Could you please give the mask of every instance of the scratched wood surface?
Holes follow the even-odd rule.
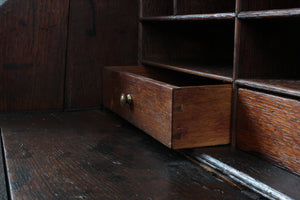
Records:
[[[68,44],[67,67],[65,103],[66,108],[99,107],[102,102],[102,68],[106,65],[128,65],[137,64],[137,46],[138,37],[137,33],[138,9],[138,0],[87,0],[85,1],[70,1],[69,39]]]
[[[4,171],[5,167],[5,166],[3,158],[3,153],[2,142],[1,138],[0,139],[0,200],[8,200],[7,191],[6,183],[5,170]],[[0,137],[1,137],[3,136],[2,135],[1,130],[0,128],[0,133],[1,133]]]
[[[6,152],[7,166],[9,173],[9,183],[12,199],[125,199],[179,199],[185,200],[190,199],[250,199],[239,190],[220,180],[159,143],[114,115],[103,111],[87,111],[85,112],[9,114],[1,116],[1,125],[3,129],[4,148]]]
[[[300,112],[300,103],[299,101],[282,97],[249,90],[240,88],[238,95],[237,134],[237,145],[240,149],[263,156],[269,160],[283,168],[300,175],[300,118],[299,120]]]
[[[0,33],[0,94],[0,111],[23,110],[61,109],[63,105],[63,96],[66,46],[68,10],[68,0],[53,1],[37,0],[11,0],[0,3],[0,22],[1,26]]]

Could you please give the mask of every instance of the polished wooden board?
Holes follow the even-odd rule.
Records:
[[[5,1],[0,7],[0,25],[1,23],[0,35],[0,111],[29,110],[62,109],[63,101],[66,43],[67,35],[68,5],[69,0],[52,1],[38,0],[16,0],[12,1]]]
[[[300,175],[300,140],[299,136],[300,132],[300,103],[299,101],[282,97],[259,92],[257,92],[245,89],[239,89],[238,98],[237,134],[237,146],[243,150],[264,156],[271,161],[284,168],[299,175]]]
[[[69,39],[68,43],[67,62],[66,88],[65,105],[67,109],[87,107],[99,107],[102,103],[102,72],[103,66],[112,65],[128,65],[137,64],[137,48],[138,36],[137,32],[138,12],[138,0],[88,0],[84,1],[70,1]]]
[[[7,191],[6,179],[5,172],[5,165],[3,157],[3,150],[2,143],[2,139],[0,138],[0,200],[8,200]],[[1,133],[0,137],[3,137],[2,136],[2,132],[0,128],[0,133]]]
[[[87,111],[86,112],[44,113],[10,114],[1,116],[1,127],[3,127],[3,133],[9,177],[10,192],[13,199],[116,199],[120,200],[137,199],[175,199],[179,200],[198,199],[242,199],[251,199],[239,190],[218,179],[189,161],[175,152],[170,150],[114,115],[103,111]]]

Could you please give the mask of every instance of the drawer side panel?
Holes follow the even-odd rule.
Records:
[[[215,86],[205,86],[184,88],[176,90],[174,90],[173,123],[173,148],[177,149],[198,147],[229,144],[230,142],[230,130],[232,90],[232,85],[217,85]]]

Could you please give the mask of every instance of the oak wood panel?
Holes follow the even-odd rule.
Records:
[[[137,53],[138,5],[138,0],[88,0],[84,1],[71,1],[70,8],[69,41],[67,70],[66,93],[66,100],[65,104],[67,108],[96,107],[102,105],[102,72],[103,66],[110,65],[128,65],[137,64]]]
[[[177,14],[202,14],[213,13],[217,13],[234,12],[235,10],[235,0],[177,0]]]
[[[265,156],[268,159],[280,166],[290,171],[300,175],[300,123],[299,119],[300,113],[300,101],[289,99],[264,93],[251,91],[246,89],[239,89],[238,105],[237,132],[237,144],[240,149],[250,152]]]
[[[191,148],[196,147],[230,144],[230,133],[231,111],[232,87],[229,83],[228,85],[205,86],[191,87],[185,87],[181,89],[174,89],[173,116],[173,130],[172,145],[174,149]]]
[[[12,0],[1,3],[0,10],[0,25],[1,23],[0,35],[0,111],[29,110],[58,109],[62,109],[63,103],[64,74],[67,31],[68,7],[68,0],[54,1],[32,0],[22,1],[24,0]]]
[[[117,200],[144,199],[186,200],[201,199],[207,200],[216,199],[252,199],[238,189],[215,177],[175,152],[168,149],[140,131],[114,115],[103,111],[90,111],[86,112],[38,113],[1,115],[1,126],[3,130],[7,162],[9,171],[9,182],[12,199],[113,199]]]
[[[279,0],[239,0],[240,2],[240,8],[242,11],[261,10],[281,9],[294,8],[300,8],[300,2],[297,0],[283,0],[285,1]]]
[[[157,81],[141,76],[125,73],[127,72],[113,71],[108,69],[104,69],[104,84],[108,86],[104,88],[104,105],[138,127],[146,132],[153,137],[167,146],[171,148],[172,115],[172,97],[173,93],[172,89],[174,86],[163,84]],[[133,104],[122,107],[120,104],[120,97],[121,93],[127,94],[131,94],[133,99]]]

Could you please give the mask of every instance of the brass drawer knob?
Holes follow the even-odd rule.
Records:
[[[132,104],[133,100],[131,94],[124,95],[126,94],[122,93],[120,97],[120,104],[121,106],[125,106],[126,104],[126,103],[130,105]]]
[[[127,94],[126,97],[126,102],[130,105],[131,105],[133,100],[132,101],[132,97],[131,94]]]

